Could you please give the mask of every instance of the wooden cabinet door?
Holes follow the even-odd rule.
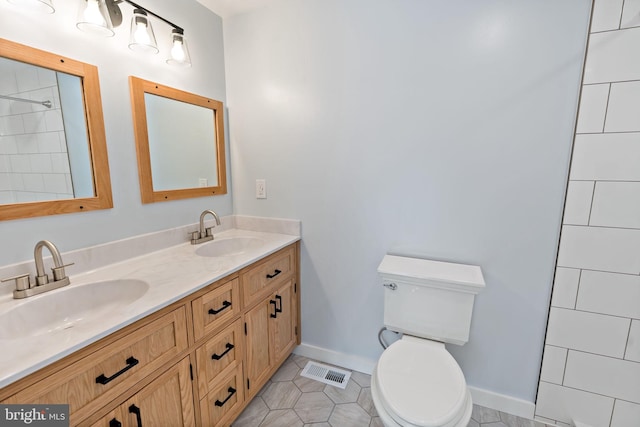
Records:
[[[296,309],[296,300],[294,292],[294,284],[293,280],[289,280],[277,290],[273,297],[276,302],[277,313],[275,318],[270,318],[270,330],[273,359],[273,363],[278,363],[287,357],[296,344],[296,338],[295,329],[297,316]]]
[[[121,413],[125,414],[124,418],[123,427],[195,427],[195,421],[189,357],[187,357],[170,368],[159,377],[137,393],[120,407]]]
[[[246,375],[248,394],[251,395],[259,390],[255,389],[266,380],[270,370],[271,364],[269,329],[270,316],[274,311],[273,305],[269,303],[268,297],[263,303],[259,304],[251,310],[245,314],[246,340],[245,339],[246,362]]]

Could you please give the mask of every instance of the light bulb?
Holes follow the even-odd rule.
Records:
[[[191,67],[191,61],[188,47],[186,39],[181,29],[174,29],[171,34],[172,40],[172,46],[170,52],[170,57],[165,61],[169,64],[184,67]]]
[[[99,8],[99,4],[97,0],[87,0],[87,6],[85,10],[83,15],[85,20],[85,22],[101,26],[106,26],[106,22]]]
[[[147,14],[143,9],[135,9],[134,12],[131,23],[129,47],[131,50],[148,53],[158,53],[158,50],[156,41],[152,26],[148,19]]]
[[[108,37],[115,35],[107,6],[103,0],[79,0],[79,6],[76,25],[80,30]]]
[[[183,44],[181,40],[174,40],[173,45],[171,49],[171,57],[177,61],[184,61],[185,57],[185,53],[183,48]]]
[[[145,44],[149,44],[150,42],[150,38],[147,32],[147,28],[146,24],[141,22],[137,22],[136,25],[136,29],[134,33],[134,38],[137,43]]]

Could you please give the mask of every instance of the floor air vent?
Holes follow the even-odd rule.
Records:
[[[351,373],[337,368],[321,364],[317,362],[313,362],[309,361],[301,373],[301,376],[313,379],[323,383],[338,387],[338,388],[345,389],[350,378]]]

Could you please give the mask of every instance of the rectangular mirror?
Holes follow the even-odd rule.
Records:
[[[131,96],[142,202],[147,203],[205,196],[226,194],[226,178],[223,106],[221,102],[137,78],[132,76],[130,80]]]
[[[113,208],[101,101],[97,67],[0,38],[0,220],[4,220],[102,209]]]

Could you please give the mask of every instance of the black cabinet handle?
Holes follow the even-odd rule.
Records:
[[[279,308],[276,307],[275,312],[277,313],[281,313],[282,311],[282,297],[279,295],[274,296],[279,303]]]
[[[215,310],[213,309],[209,309],[208,313],[212,315],[215,315],[230,307],[231,307],[232,303],[226,300],[222,303],[222,307],[219,309]]]
[[[227,343],[226,345],[226,349],[224,352],[219,355],[214,353],[212,356],[212,359],[215,360],[219,360],[224,356],[230,351],[234,348],[234,345],[230,343]]]
[[[128,410],[129,410],[129,413],[133,413],[136,415],[137,425],[138,427],[142,427],[141,413],[140,408],[139,408],[135,405],[131,405]]]
[[[122,423],[116,419],[115,418],[109,421],[109,427],[122,427]]]
[[[269,303],[273,305],[274,311],[273,313],[270,313],[270,317],[273,318],[277,318],[277,312],[278,314],[277,306],[277,302],[274,300],[270,300]]]
[[[281,273],[282,271],[276,268],[273,274],[267,274],[266,277],[267,279],[271,279],[275,277]]]
[[[215,405],[216,406],[221,407],[236,393],[236,389],[232,388],[234,387],[229,387],[228,389],[229,395],[223,400],[225,401],[216,400]]]
[[[122,369],[110,377],[106,377],[103,373],[96,378],[96,383],[105,385],[116,378],[135,366],[140,362],[133,357],[129,357],[126,361],[127,366]]]

